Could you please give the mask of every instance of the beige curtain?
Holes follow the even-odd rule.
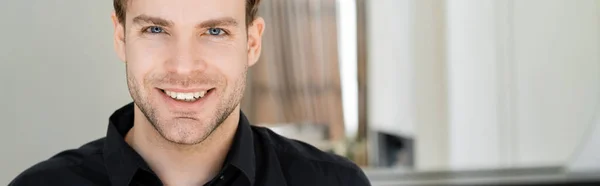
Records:
[[[265,19],[267,27],[264,34],[262,55],[260,60],[255,66],[251,68],[248,77],[248,87],[242,105],[242,109],[255,124],[264,125],[285,123],[302,124],[315,124],[328,125],[331,140],[340,140],[344,138],[344,132],[338,59],[336,17],[336,0],[263,0],[258,14]]]

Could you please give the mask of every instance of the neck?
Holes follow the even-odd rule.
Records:
[[[222,123],[202,142],[194,145],[178,144],[170,142],[160,135],[136,105],[135,110],[134,125],[125,138],[128,144],[144,159],[165,185],[202,185],[210,180],[218,174],[224,162],[233,140],[239,121],[239,108],[230,114],[226,120]]]

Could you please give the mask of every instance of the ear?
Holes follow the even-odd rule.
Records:
[[[126,62],[125,43],[125,30],[124,26],[118,19],[115,12],[113,10],[111,17],[113,22],[114,32],[114,44],[115,50],[117,54],[121,61]]]
[[[265,23],[263,18],[262,17],[258,17],[249,25],[248,32],[248,66],[253,66],[258,60],[260,56],[262,47],[262,38],[265,27]]]

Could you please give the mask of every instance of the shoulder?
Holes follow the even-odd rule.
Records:
[[[82,185],[90,185],[90,182],[85,181],[87,177],[99,175],[94,173],[104,171],[97,168],[103,166],[96,166],[102,163],[102,157],[101,153],[104,141],[103,139],[99,139],[84,145],[77,149],[65,150],[44,161],[38,163],[32,166],[21,173],[8,185],[13,186],[46,185],[66,185],[75,183]],[[70,181],[67,183],[63,182],[65,181]]]
[[[314,178],[321,178],[321,180],[330,180],[327,182],[336,185],[361,186],[370,185],[368,180],[361,168],[347,158],[331,153],[325,152],[309,144],[300,141],[287,138],[277,134],[269,129],[262,127],[254,127],[255,133],[257,133],[259,138],[264,138],[260,141],[271,148],[276,153],[283,170],[284,174],[290,174],[300,172],[305,176],[292,175],[286,176],[286,179],[307,179],[318,180]]]

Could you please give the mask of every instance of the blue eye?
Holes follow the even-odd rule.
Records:
[[[151,26],[147,28],[146,31],[147,32],[155,34],[159,33],[163,33],[164,31],[161,27],[155,26]]]
[[[208,32],[208,34],[216,36],[222,35],[225,32],[222,29],[218,28],[209,28],[207,32]]]

